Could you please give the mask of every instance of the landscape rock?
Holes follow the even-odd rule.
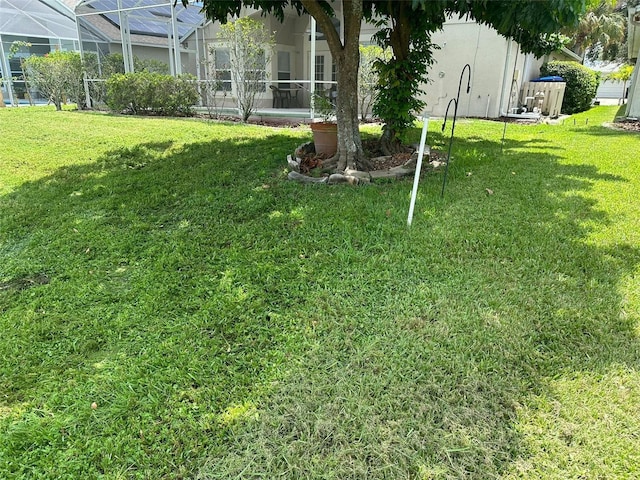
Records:
[[[291,171],[288,175],[288,179],[291,180],[296,181],[300,183],[317,184],[323,184],[328,182],[328,177],[311,177],[300,173],[295,171]]]
[[[371,179],[369,172],[354,170],[348,168],[344,170],[344,175],[356,177],[362,180],[366,180],[367,181]]]
[[[363,183],[369,183],[369,179],[362,179],[358,177],[349,175],[345,175],[336,173],[329,176],[328,179],[328,184],[335,184],[346,183],[350,184],[355,185]]]

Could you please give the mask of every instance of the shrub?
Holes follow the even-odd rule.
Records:
[[[32,56],[24,60],[24,69],[30,83],[34,86],[55,105],[57,110],[61,110],[63,99],[68,98],[77,103],[79,108],[82,108],[84,95],[82,75],[83,69],[80,54],[76,52],[55,51],[43,56]]]
[[[178,77],[156,73],[142,72],[137,73],[117,74],[112,75],[107,81],[107,104],[112,111],[136,114],[174,115],[191,115],[193,105],[198,101],[199,97],[194,77],[190,75],[182,75]]]
[[[154,73],[169,74],[169,66],[164,62],[154,59],[141,59],[136,56],[134,56],[133,60],[135,72],[147,72]],[[102,62],[102,76],[105,78],[117,73],[125,73],[124,62],[124,58],[122,54],[118,53],[112,53],[105,56]]]
[[[541,76],[560,76],[566,81],[566,88],[562,108],[562,113],[571,114],[584,111],[589,109],[595,96],[599,83],[599,75],[595,72],[580,64],[573,62],[553,61],[542,65],[541,70]]]

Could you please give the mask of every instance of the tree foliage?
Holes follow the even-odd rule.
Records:
[[[390,52],[376,45],[360,45],[360,62],[358,91],[359,109],[361,117],[364,121],[368,118],[377,99],[377,87],[379,79],[379,73],[375,67],[376,61],[384,61],[390,57]]]
[[[232,80],[235,90],[238,109],[241,114],[243,121],[247,121],[256,107],[256,101],[266,88],[266,68],[274,43],[274,35],[266,30],[263,24],[249,17],[244,17],[222,25],[218,37],[223,47],[229,50],[229,60]]]
[[[448,14],[463,16],[467,15],[480,23],[493,28],[502,36],[518,41],[523,52],[528,53],[541,57],[563,46],[563,38],[557,32],[564,27],[576,24],[585,7],[584,0],[544,0],[540,1],[520,0],[500,0],[494,1],[472,0],[447,0],[446,10]],[[426,3],[430,0],[419,0]]]
[[[533,2],[526,0],[469,1],[465,0],[415,0],[411,2],[388,2],[373,0],[365,0],[367,18],[375,21],[380,29],[374,38],[381,46],[391,48],[394,56],[386,62],[378,62],[380,77],[378,101],[373,111],[385,121],[381,146],[388,155],[401,149],[401,140],[404,133],[413,123],[414,116],[422,110],[425,104],[419,97],[421,85],[428,83],[427,73],[433,61],[433,50],[439,47],[431,42],[431,34],[442,28],[448,16],[467,16],[482,24],[488,25],[505,37],[516,39],[523,51],[541,56],[561,47],[562,39],[556,32],[562,25],[577,21],[582,5],[582,0],[547,0],[543,2]]]
[[[25,71],[25,58],[28,58],[29,53],[29,49],[32,45],[30,42],[17,40],[11,43],[7,57],[10,60],[22,51],[27,54],[27,57],[20,57],[20,66],[22,73],[22,79],[24,82],[24,94],[26,98],[28,98],[30,105],[33,105],[33,100],[30,93],[31,86],[29,84],[29,80]],[[13,82],[9,82],[6,88],[12,88],[14,99],[13,98],[14,105],[18,105],[18,100],[16,96],[18,92]],[[20,80],[20,78],[13,78],[13,80]],[[4,102],[4,98],[0,98],[0,101]]]
[[[420,97],[421,86],[428,81],[427,73],[433,62],[433,50],[438,47],[431,42],[431,33],[443,26],[444,18],[441,1],[435,1],[424,5],[422,9],[417,13],[409,2],[393,2],[376,4],[370,3],[366,14],[369,19],[375,21],[379,29],[373,39],[382,47],[391,51],[392,55],[386,59],[380,59],[375,63],[379,74],[379,81],[377,87],[377,99],[373,113],[383,119],[384,123],[381,145],[383,151],[388,155],[402,150],[402,138],[406,130],[413,125],[415,115],[424,108],[425,103]]]
[[[617,2],[613,0],[589,0],[585,13],[581,16],[577,25],[573,27],[565,28],[564,33],[570,37],[570,47],[573,52],[584,58],[586,54],[592,60],[596,60],[600,57],[609,58],[615,58],[620,47],[626,36],[627,22],[626,16],[617,9]]]
[[[631,78],[633,74],[634,66],[627,64],[623,64],[615,71],[609,74],[607,77],[608,80],[628,82]]]
[[[108,78],[112,75],[118,73],[123,74],[125,73],[124,58],[122,54],[118,53],[110,53],[104,57],[101,68],[102,72],[102,78]],[[142,72],[157,73],[166,75],[169,74],[169,67],[167,63],[156,59],[141,59],[137,56],[134,56],[134,72]]]
[[[616,71],[609,74],[606,78],[613,81],[623,81],[623,87],[622,94],[623,98],[626,98],[627,92],[627,83],[631,80],[634,70],[634,66],[627,64],[622,64]]]

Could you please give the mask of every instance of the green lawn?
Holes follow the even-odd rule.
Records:
[[[635,479],[640,477],[640,135],[602,128],[618,107],[598,107],[556,125],[509,125],[502,153],[502,123],[459,120],[446,196],[440,199],[441,172],[423,177],[412,229],[405,227],[412,180],[361,186],[304,186],[286,181],[285,156],[311,135],[307,129],[283,129],[155,118],[133,118],[39,108],[0,109],[0,479],[521,479]],[[430,124],[429,142],[443,151],[447,144],[436,120]]]

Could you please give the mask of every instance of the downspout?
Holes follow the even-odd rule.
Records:
[[[505,90],[508,80],[509,61],[510,61],[512,46],[512,41],[507,38],[507,51],[503,73],[502,86],[500,94],[500,98],[498,106],[500,116],[507,116],[503,109],[504,98]],[[512,88],[511,84],[509,81],[509,90]]]

